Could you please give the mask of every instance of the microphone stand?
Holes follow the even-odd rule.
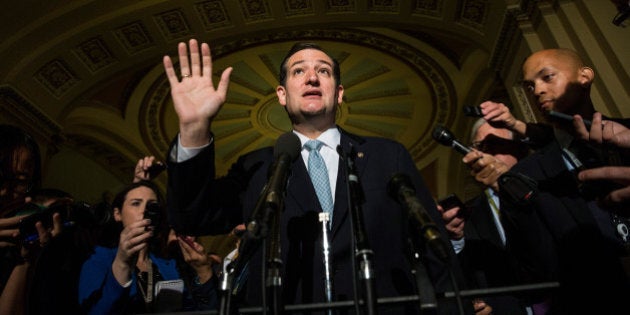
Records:
[[[232,284],[235,267],[234,261],[227,265],[227,267],[221,278],[219,286],[220,295],[219,308],[219,314],[224,315],[231,315],[232,313],[231,304]]]
[[[363,222],[362,209],[362,204],[365,202],[364,193],[359,182],[359,178],[354,161],[354,157],[356,153],[355,149],[351,145],[350,154],[346,155],[341,146],[337,146],[337,151],[342,159],[346,164],[346,181],[348,193],[348,204],[351,215],[351,223],[355,246],[355,257],[359,262],[359,267],[357,271],[361,280],[362,284],[365,313],[369,315],[373,315],[377,314],[377,299],[374,280],[375,276],[373,266],[373,251],[369,248],[368,241]]]
[[[265,185],[261,191],[253,212],[251,221],[247,223],[245,232],[242,236],[238,251],[238,256],[227,267],[220,285],[221,296],[219,312],[220,315],[231,315],[230,311],[231,303],[231,295],[236,294],[232,289],[237,291],[243,288],[233,288],[235,277],[241,276],[249,262],[260,247],[267,248],[268,242],[265,242],[269,234],[270,230],[274,229],[276,224],[271,220],[276,217],[274,208],[268,201],[271,199],[275,201],[276,194],[269,194],[269,185]],[[261,289],[262,293],[262,314],[267,314],[266,299],[266,284],[263,284]],[[266,261],[263,261],[263,266],[262,275],[265,276],[266,272]]]
[[[231,315],[231,302],[232,288],[234,280],[234,276],[243,273],[246,266],[262,243],[263,239],[267,237],[269,230],[269,224],[271,208],[265,203],[268,192],[267,184],[262,190],[252,215],[252,220],[247,224],[245,232],[242,237],[238,250],[238,256],[227,267],[220,284],[221,299],[219,302],[219,315]],[[266,314],[265,301],[263,297],[263,314]],[[239,291],[241,288],[237,288]]]
[[[277,315],[284,313],[284,307],[282,299],[282,290],[281,272],[283,263],[281,255],[280,230],[280,210],[283,206],[279,206],[273,213],[270,230],[271,234],[265,242],[266,248],[266,253],[265,258],[267,263],[266,270],[266,282],[267,294],[266,298],[272,314]]]
[[[333,293],[332,270],[330,254],[330,250],[329,231],[328,225],[330,221],[330,214],[325,212],[319,212],[319,220],[322,226],[322,245],[324,260],[325,285],[324,285],[326,301],[330,303],[333,301]],[[334,310],[330,309],[325,312],[329,315],[333,315],[333,311]]]
[[[412,259],[413,263],[413,272],[415,276],[418,293],[419,311],[420,315],[432,314],[437,314],[437,310],[438,304],[437,299],[433,285],[431,282],[426,268],[422,262],[418,251],[414,250]]]

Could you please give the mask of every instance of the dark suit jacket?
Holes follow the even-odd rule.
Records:
[[[561,285],[552,303],[554,314],[616,314],[621,310],[630,311],[630,292],[628,279],[622,269],[619,259],[625,252],[619,239],[614,236],[607,212],[593,206],[595,202],[584,198],[580,191],[574,174],[568,171],[563,161],[561,148],[556,141],[552,141],[539,151],[522,160],[510,170],[524,174],[537,181],[539,193],[528,203],[517,203],[502,195],[503,224],[526,281],[559,281]]]
[[[433,200],[413,162],[409,153],[401,144],[387,139],[355,136],[341,131],[341,145],[345,152],[350,152],[350,145],[358,152],[355,161],[366,200],[362,207],[364,224],[367,232],[370,246],[373,250],[377,293],[379,297],[415,294],[407,246],[407,217],[400,205],[387,195],[387,183],[392,175],[399,172],[406,173],[412,178],[418,196],[436,223],[440,218]],[[168,204],[172,222],[177,230],[199,235],[214,233],[224,233],[248,219],[267,180],[268,170],[273,160],[273,148],[266,148],[249,153],[239,158],[224,178],[214,180],[214,151],[212,145],[197,156],[182,163],[169,163]],[[302,158],[298,157],[292,164],[280,225],[282,258],[284,263],[283,278],[283,291],[286,304],[324,301],[323,263],[320,236],[321,226],[316,216],[322,211]],[[353,268],[352,264],[351,219],[348,209],[348,200],[343,162],[339,164],[331,236],[335,300],[349,300],[353,298],[352,280]],[[428,251],[423,251],[423,259],[438,292],[444,292],[451,288],[446,266]],[[260,258],[255,257],[251,260],[246,301],[259,306],[261,282],[258,263]],[[457,281],[461,281],[461,271],[456,269]],[[454,253],[449,246],[456,268],[458,267]]]
[[[468,284],[477,288],[497,288],[515,285],[519,284],[516,259],[503,244],[492,213],[486,194],[483,193],[466,203],[470,214],[465,223],[464,230],[465,246],[458,256]],[[493,308],[493,314],[526,314],[525,303],[518,299],[517,294],[507,295],[507,294],[485,299]]]

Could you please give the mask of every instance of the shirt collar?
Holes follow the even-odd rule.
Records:
[[[317,139],[322,142],[326,146],[332,149],[332,150],[336,150],[336,147],[340,144],[340,140],[341,136],[339,129],[335,126],[330,128],[321,134]],[[297,131],[293,130],[293,131],[299,138],[303,149],[306,142],[311,139],[302,134]]]

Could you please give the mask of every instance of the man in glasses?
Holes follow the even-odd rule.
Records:
[[[488,182],[485,186],[483,193],[466,203],[466,209],[457,208],[445,209],[438,205],[438,210],[442,212],[442,218],[445,224],[454,248],[461,260],[464,273],[468,278],[469,283],[479,288],[500,287],[513,285],[517,283],[516,261],[513,256],[509,254],[506,248],[506,236],[500,220],[499,210],[500,204],[498,194],[492,187],[497,184]],[[473,148],[487,154],[486,159],[495,165],[494,169],[498,174],[508,170],[522,158],[528,154],[528,148],[523,142],[512,140],[512,132],[507,129],[493,127],[481,117],[473,126],[471,139]],[[514,314],[526,314],[525,302],[521,301],[513,296],[501,296],[487,301],[497,313]],[[473,176],[485,176],[471,172]]]

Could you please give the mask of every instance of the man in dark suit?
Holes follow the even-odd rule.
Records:
[[[315,44],[297,44],[290,50],[281,66],[280,83],[276,90],[279,102],[286,110],[302,146],[301,156],[292,162],[280,222],[280,236],[283,267],[282,276],[284,303],[291,304],[325,301],[323,256],[322,251],[322,226],[317,217],[327,203],[319,198],[309,174],[309,151],[304,144],[315,139],[322,143],[319,152],[324,161],[332,199],[330,237],[332,268],[333,300],[353,300],[354,253],[344,166],[337,151],[337,145],[345,152],[352,152],[366,201],[362,206],[365,229],[374,255],[375,286],[378,298],[414,294],[414,282],[408,245],[408,220],[404,211],[387,193],[387,184],[393,174],[404,173],[411,177],[417,196],[434,220],[440,219],[435,204],[408,152],[401,144],[387,139],[355,136],[335,125],[336,110],[342,103],[344,89],[341,84],[339,64]],[[240,157],[225,177],[215,180],[213,137],[210,124],[225,101],[231,68],[225,69],[215,90],[212,81],[210,50],[207,44],[191,40],[188,46],[181,42],[178,48],[182,79],[178,79],[169,56],[164,58],[165,69],[170,82],[175,109],[179,118],[180,133],[170,152],[169,166],[168,205],[172,222],[177,231],[196,235],[227,232],[234,226],[249,219],[268,177],[268,171],[274,159],[272,148],[263,148]],[[437,292],[451,290],[448,266],[431,252],[422,250],[422,258]],[[246,300],[251,305],[260,305],[260,254],[250,260]],[[461,281],[461,276],[452,248],[448,247],[455,276]],[[412,306],[406,309],[414,313]]]
[[[560,281],[560,287],[552,299],[550,314],[615,314],[629,311],[630,284],[621,262],[627,257],[628,239],[619,233],[619,226],[628,224],[625,219],[599,208],[596,201],[602,193],[603,184],[585,185],[577,180],[577,173],[583,169],[611,163],[609,152],[589,145],[579,139],[575,128],[583,123],[582,117],[592,117],[595,111],[590,95],[590,89],[594,74],[574,51],[566,49],[550,49],[534,53],[523,63],[523,86],[533,104],[538,106],[544,113],[554,111],[570,115],[570,120],[548,119],[553,126],[553,137],[540,150],[520,161],[505,175],[491,170],[495,168],[492,158],[479,152],[472,152],[464,157],[464,162],[469,163],[475,172],[488,174],[486,180],[495,181],[502,176],[498,186],[501,196],[502,222],[524,275],[528,277],[525,281]],[[531,190],[534,194],[521,194],[517,192]],[[602,128],[600,123],[592,128]],[[530,187],[526,190],[513,188]]]
[[[516,259],[508,250],[508,245],[503,226],[500,221],[500,202],[498,193],[490,186],[486,186],[481,194],[465,203],[464,209],[457,207],[445,209],[438,205],[438,209],[442,214],[442,218],[450,237],[453,247],[459,258],[469,285],[479,288],[493,288],[511,286],[519,284]],[[471,140],[473,148],[493,156],[498,163],[502,163],[506,171],[527,155],[529,150],[525,143],[513,140],[512,132],[508,129],[492,127],[485,119],[480,118],[473,124]],[[495,314],[526,314],[526,302],[519,299],[512,295],[503,295],[485,299],[493,308]]]

